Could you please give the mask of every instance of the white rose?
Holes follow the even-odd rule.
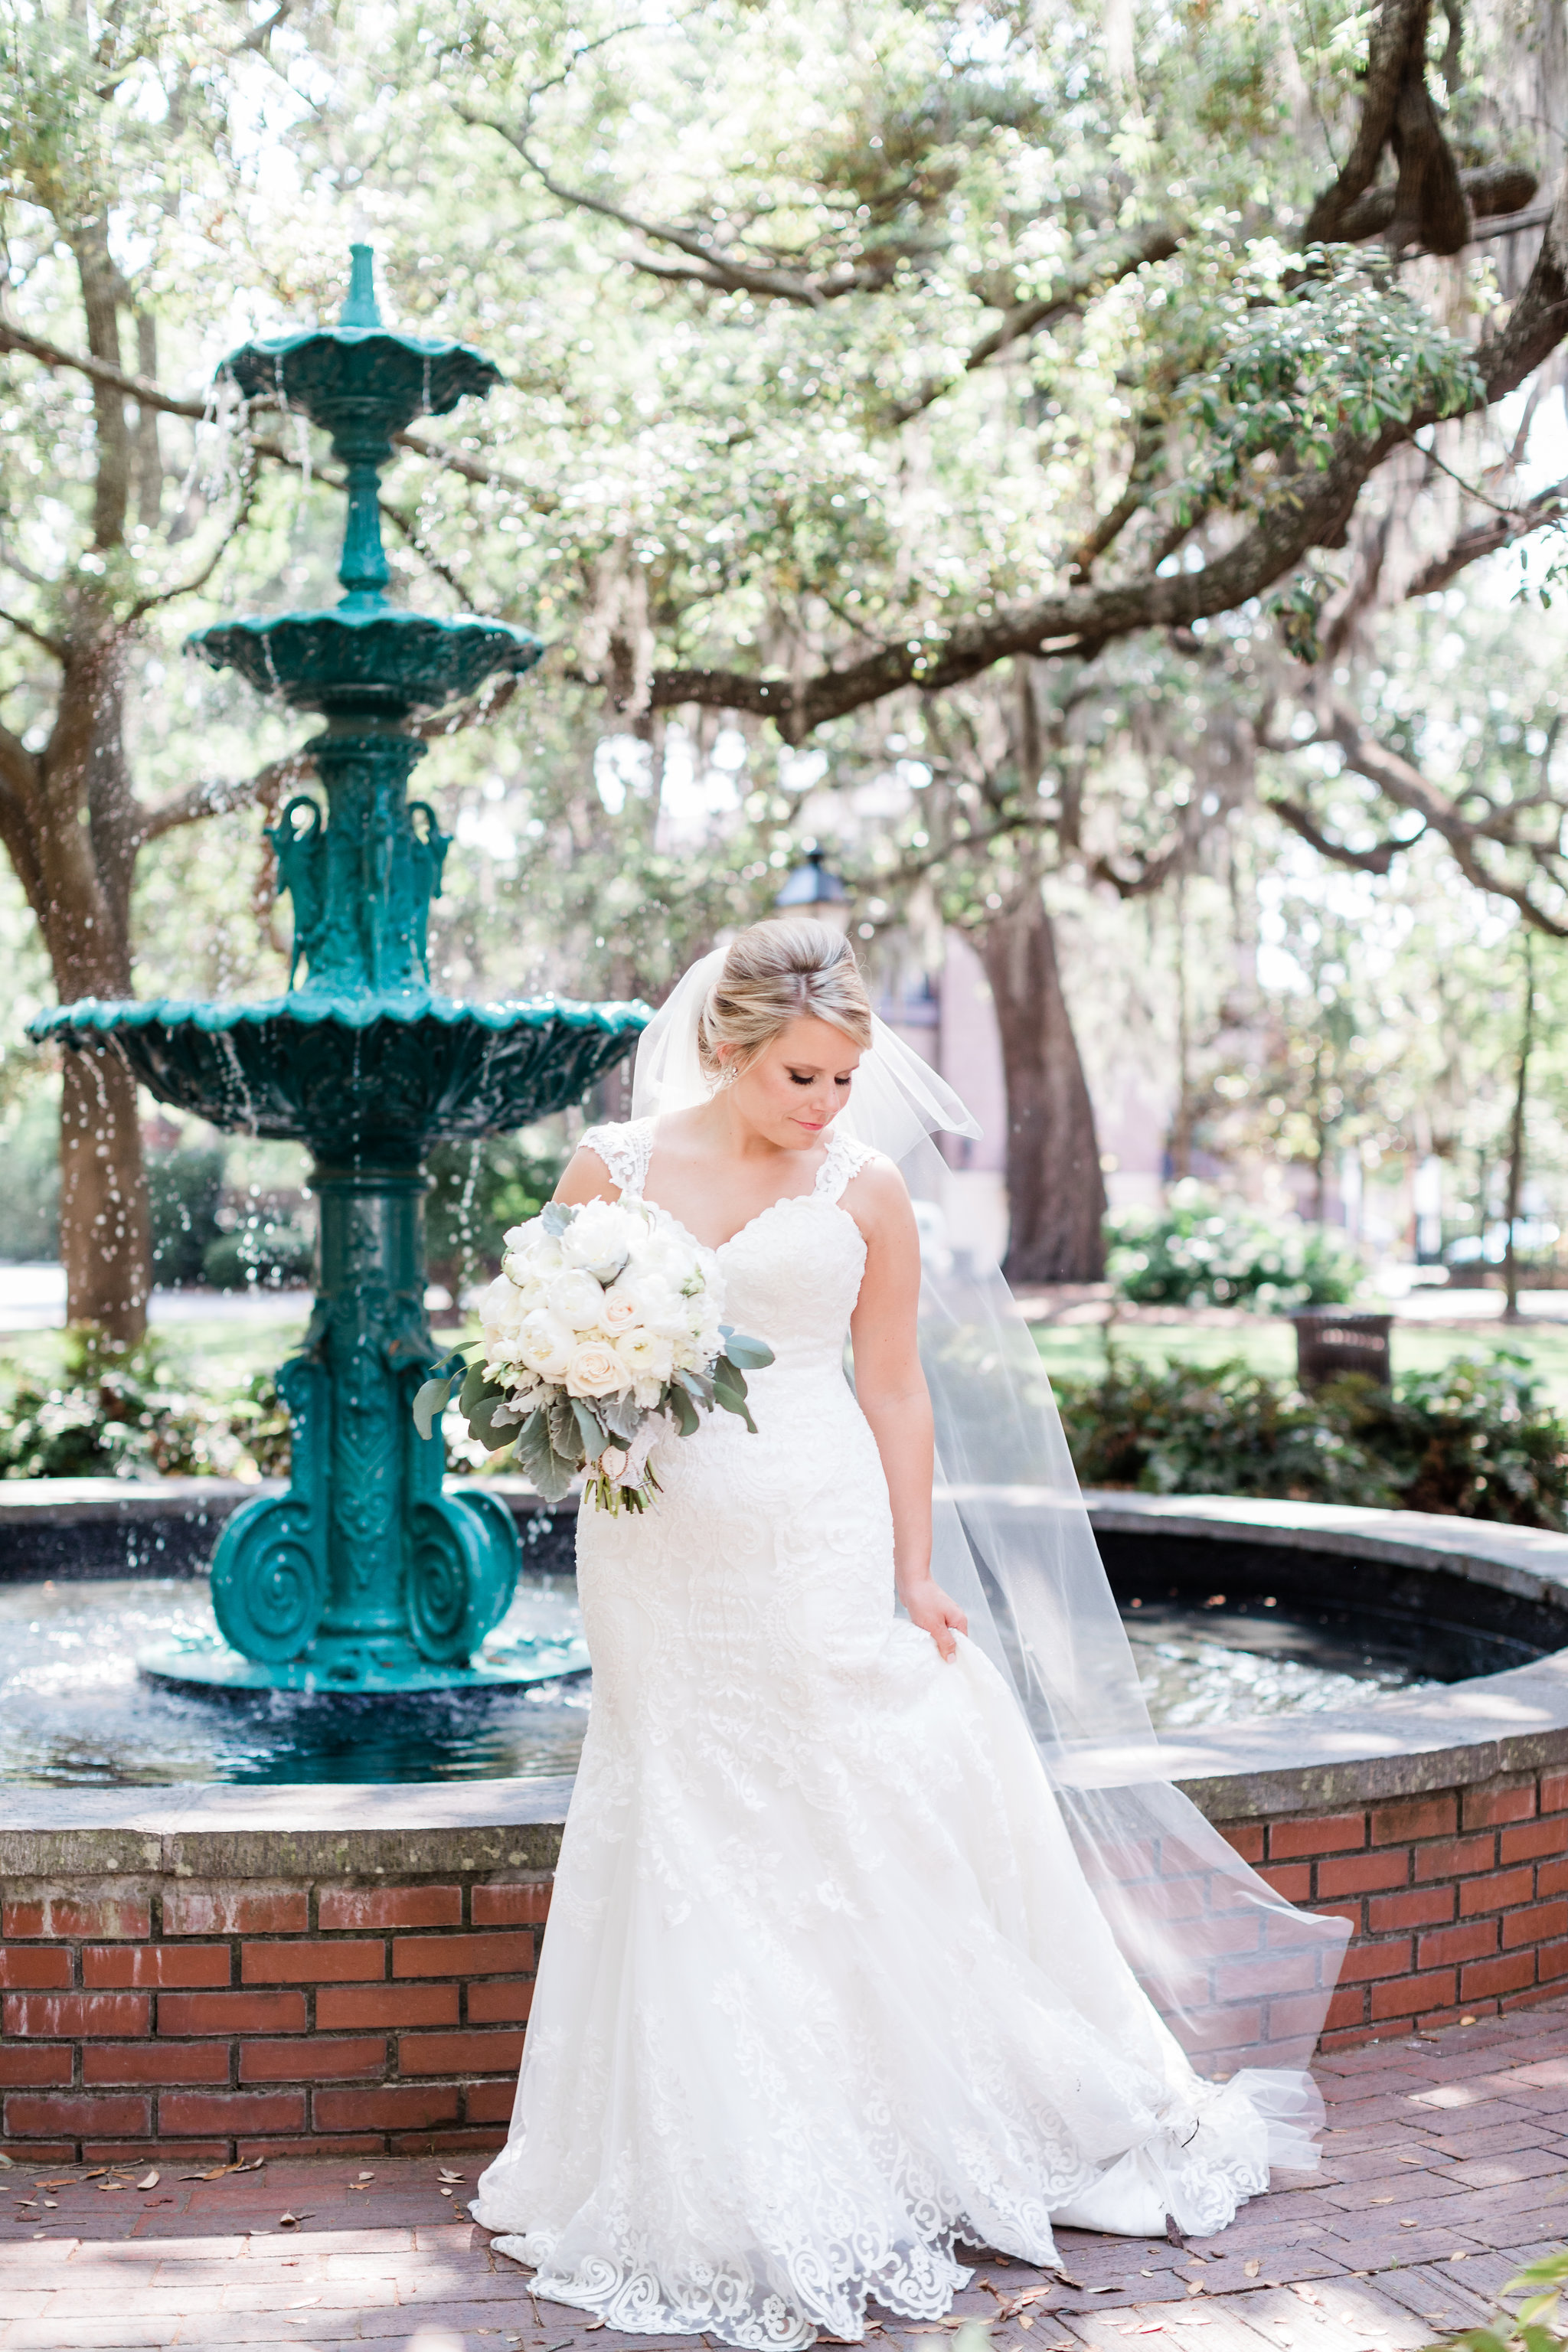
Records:
[[[545,1287],[545,1300],[549,1313],[578,1333],[596,1328],[600,1323],[605,1293],[598,1281],[589,1272],[569,1269],[552,1277]]]
[[[627,1371],[615,1347],[605,1340],[592,1340],[576,1347],[571,1358],[564,1381],[570,1395],[594,1398],[616,1392],[627,1386]]]
[[[545,1381],[559,1382],[564,1378],[566,1368],[577,1346],[576,1334],[543,1309],[536,1309],[526,1318],[518,1339],[519,1360]]]
[[[645,1328],[623,1333],[613,1344],[625,1373],[639,1390],[652,1383],[657,1392],[669,1380],[675,1365],[671,1339]],[[639,1393],[637,1402],[646,1402]]]
[[[641,1311],[635,1288],[623,1278],[602,1292],[599,1318],[602,1328],[612,1336],[617,1336],[634,1327],[640,1318]]]
[[[640,1408],[651,1410],[658,1406],[663,1396],[664,1381],[655,1379],[637,1381],[633,1390],[634,1402]]]
[[[634,1235],[633,1223],[617,1202],[591,1202],[583,1205],[560,1236],[561,1257],[567,1266],[581,1269],[605,1284],[614,1279],[626,1265]]]

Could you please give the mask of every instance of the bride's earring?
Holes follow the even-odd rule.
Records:
[[[733,1064],[721,1064],[710,1085],[710,1097],[714,1096],[733,1084],[738,1074]]]

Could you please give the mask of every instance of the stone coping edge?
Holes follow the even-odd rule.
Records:
[[[188,1785],[141,1790],[0,1787],[0,1875],[37,1876],[158,1872],[181,1876],[418,1875],[449,1870],[551,1869],[573,1781],[561,1778],[410,1784]],[[1257,1718],[1166,1736],[1161,1746],[1176,1783],[1216,1822],[1321,1811],[1465,1785],[1568,1762],[1568,1649],[1521,1667],[1344,1712]],[[1568,1538],[1552,1532],[1397,1512],[1230,1497],[1164,1497],[1102,1491],[1084,1497],[1098,1528],[1130,1535],[1157,1525],[1162,1533],[1340,1553],[1448,1572],[1568,1607]],[[237,1494],[233,1482],[190,1479],[101,1496],[110,1513],[129,1502],[168,1514],[174,1486],[196,1506]],[[104,1481],[27,1482],[94,1507]],[[1042,1489],[986,1490],[1026,1511],[1054,1499]],[[523,1481],[485,1481],[510,1491]]]

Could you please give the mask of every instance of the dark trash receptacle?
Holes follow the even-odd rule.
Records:
[[[1302,1391],[1310,1391],[1348,1373],[1363,1374],[1385,1388],[1392,1384],[1390,1335],[1394,1319],[1391,1314],[1321,1309],[1298,1312],[1291,1318],[1297,1330],[1298,1380]]]

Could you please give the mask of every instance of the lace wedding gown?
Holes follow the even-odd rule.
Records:
[[[663,1492],[645,1516],[580,1515],[578,1583],[595,1675],[590,1723],[563,1844],[509,2144],[483,2175],[474,2210],[509,2255],[538,2269],[531,2291],[632,2331],[709,2334],[739,2346],[804,2347],[817,2331],[859,2338],[868,2296],[908,2317],[937,2317],[967,2276],[953,2250],[964,2242],[1055,2265],[1052,2222],[1136,2234],[1215,2231],[1269,2180],[1271,2076],[1242,2074],[1222,2086],[1199,2078],[1123,1961],[1081,1872],[1021,1712],[990,1661],[962,1639],[952,1664],[894,1610],[892,1528],[881,1460],[841,1369],[866,1244],[840,1197],[869,1153],[835,1138],[812,1193],[776,1202],[720,1248],[728,1318],[776,1351],[749,1385],[758,1435],[721,1412],[654,1456]],[[651,1120],[585,1136],[624,1192],[641,1193],[651,1149]],[[1275,2160],[1313,2161],[1305,2135],[1274,2132]]]

